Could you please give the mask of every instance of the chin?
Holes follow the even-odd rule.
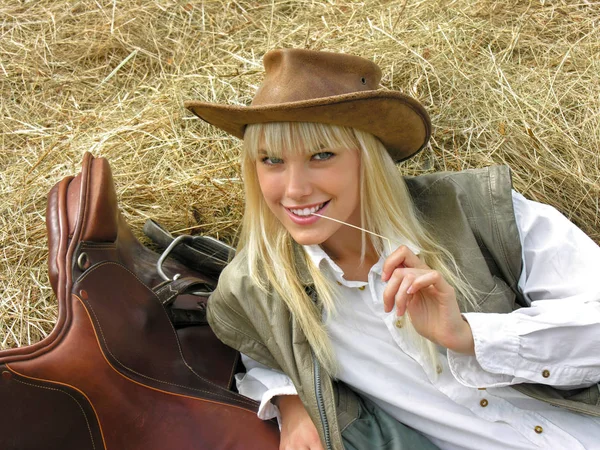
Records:
[[[300,245],[319,245],[323,243],[326,239],[326,238],[315,236],[308,236],[300,234],[294,234],[290,233],[290,235],[295,242]]]

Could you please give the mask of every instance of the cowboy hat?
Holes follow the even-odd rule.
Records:
[[[414,155],[427,144],[431,131],[431,122],[425,109],[418,101],[397,91],[377,90],[382,75],[379,67],[371,61],[354,55],[297,49],[277,49],[264,54],[265,77],[250,106],[223,105],[198,101],[186,101],[185,106],[203,120],[239,138],[243,138],[246,125],[250,124],[274,122],[315,122],[356,128],[370,133],[379,138],[395,161],[401,161]]]

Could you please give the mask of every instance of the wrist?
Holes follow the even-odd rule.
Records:
[[[295,411],[304,410],[304,407],[298,395],[281,395],[274,397],[270,400],[275,406],[279,408],[281,415],[282,421],[285,416],[290,416],[290,412],[293,414]]]
[[[452,338],[445,347],[455,352],[473,356],[475,356],[474,340],[471,327],[466,318],[461,314],[461,321],[457,324],[457,328]]]
[[[470,325],[466,318],[462,314],[461,316],[463,323],[462,340],[462,344],[460,349],[454,350],[460,353],[463,353],[468,355],[475,356],[474,340],[472,330]]]

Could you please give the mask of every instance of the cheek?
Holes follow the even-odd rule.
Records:
[[[350,187],[349,185],[347,192],[349,193],[348,197],[348,201],[349,207],[355,210],[359,207],[360,201],[360,189],[358,185],[354,184],[353,183]]]
[[[258,168],[257,173],[258,180],[261,191],[267,203],[271,203],[277,201],[279,195],[279,191],[277,177],[272,174],[268,173],[267,171],[263,171]]]
[[[359,170],[351,166],[344,172],[348,175],[340,179],[340,185],[337,189],[345,193],[345,196],[348,202],[352,203],[355,206],[357,206],[360,200],[360,179]]]

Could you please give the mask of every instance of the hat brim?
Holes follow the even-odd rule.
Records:
[[[278,122],[315,122],[356,128],[371,133],[381,140],[394,160],[398,162],[413,156],[427,144],[431,133],[431,123],[427,112],[419,102],[412,98],[395,91],[372,90],[315,99],[271,105],[251,106],[224,105],[197,101],[187,101],[184,106],[203,120],[243,140],[245,127],[250,124]]]

